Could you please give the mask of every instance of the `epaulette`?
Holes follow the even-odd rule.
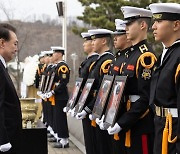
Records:
[[[108,73],[109,68],[110,64],[110,63],[113,61],[109,59],[105,61],[104,61],[101,66],[100,73],[101,75],[101,69],[104,74]]]
[[[140,49],[141,53],[144,53],[148,51],[148,46],[147,48],[146,44],[143,44],[139,46],[139,51]]]
[[[90,72],[92,68],[95,63],[95,61],[90,65],[89,69],[89,73]]]
[[[178,75],[180,75],[180,63],[177,67],[175,77],[175,83],[176,83]]]
[[[138,58],[136,68],[136,75],[138,79],[138,74],[139,64],[141,64],[146,70],[143,75],[145,75],[142,77],[146,78],[147,76],[147,79],[149,75],[148,70],[150,70],[154,65],[154,64],[157,60],[156,56],[152,53],[150,52],[146,52],[144,53]],[[151,63],[150,64],[146,64],[145,62],[145,58],[147,58],[150,57],[151,59]]]

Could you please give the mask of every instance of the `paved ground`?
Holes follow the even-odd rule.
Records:
[[[52,148],[53,143],[52,145],[52,143],[48,143],[48,154],[83,154],[70,140],[70,146],[71,147],[62,149]]]

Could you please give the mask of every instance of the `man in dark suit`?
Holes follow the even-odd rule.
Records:
[[[8,24],[0,24],[0,82],[1,80],[0,89],[0,153],[15,154],[19,154],[20,140],[22,125],[21,111],[20,104],[15,88],[6,68],[6,62],[10,61],[15,55],[18,49],[17,44],[18,46],[18,42],[17,37],[15,33],[15,28]]]

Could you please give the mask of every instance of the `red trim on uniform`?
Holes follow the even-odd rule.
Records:
[[[147,135],[142,135],[142,148],[143,154],[148,154],[148,140],[147,142],[148,138],[147,140]]]
[[[119,67],[118,66],[114,66],[114,68],[112,68],[116,71],[119,71]]]
[[[128,65],[127,68],[127,70],[132,70],[133,72],[134,68],[134,65]]]

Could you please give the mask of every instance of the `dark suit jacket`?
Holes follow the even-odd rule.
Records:
[[[21,113],[20,102],[16,92],[15,88],[11,79],[7,71],[1,61],[0,59],[0,145],[5,144],[9,142],[11,143],[13,148],[10,150],[17,151],[18,148],[20,143],[20,142],[22,126],[22,118]]]

